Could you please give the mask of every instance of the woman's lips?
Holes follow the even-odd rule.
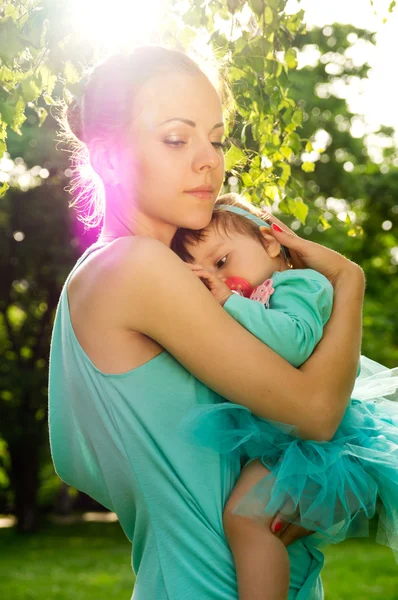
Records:
[[[185,193],[189,193],[187,194],[203,199],[208,200],[212,199],[213,195],[213,192],[209,191],[190,191]]]

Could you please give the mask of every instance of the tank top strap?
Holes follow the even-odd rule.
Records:
[[[73,267],[69,273],[69,274],[65,282],[65,286],[68,282],[72,275],[79,266],[83,263],[86,258],[96,251],[103,248],[109,244],[107,243],[103,243],[95,242],[95,243],[88,247],[78,259]]]

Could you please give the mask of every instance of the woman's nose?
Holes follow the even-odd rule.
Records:
[[[209,169],[212,170],[218,167],[221,163],[223,159],[221,152],[214,147],[211,143],[206,143],[208,144],[203,144],[196,154],[194,160],[194,170],[201,171],[205,169]]]

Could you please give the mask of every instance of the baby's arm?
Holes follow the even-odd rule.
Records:
[[[225,310],[237,321],[265,344],[297,368],[307,360],[322,337],[323,329],[331,314],[333,299],[333,288],[329,281],[321,274],[310,269],[277,272],[273,277],[274,292],[270,299],[270,308],[266,308],[261,302],[248,299],[235,294],[231,295],[224,304]]]

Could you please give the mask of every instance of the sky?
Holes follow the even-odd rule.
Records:
[[[389,0],[374,0],[374,8],[370,5],[370,0],[302,0],[299,5],[295,0],[290,0],[287,7],[290,12],[295,12],[299,6],[305,10],[305,21],[308,26],[314,25],[321,26],[328,25],[334,22],[347,23],[376,32],[376,48],[361,48],[372,68],[369,74],[369,80],[364,82],[362,93],[355,89],[348,93],[347,98],[351,110],[356,113],[364,115],[366,122],[375,127],[381,124],[393,126],[398,133],[398,82],[396,61],[398,57],[398,4],[392,13],[388,13]],[[383,17],[387,17],[387,22],[383,24]],[[378,14],[374,14],[375,9]]]

